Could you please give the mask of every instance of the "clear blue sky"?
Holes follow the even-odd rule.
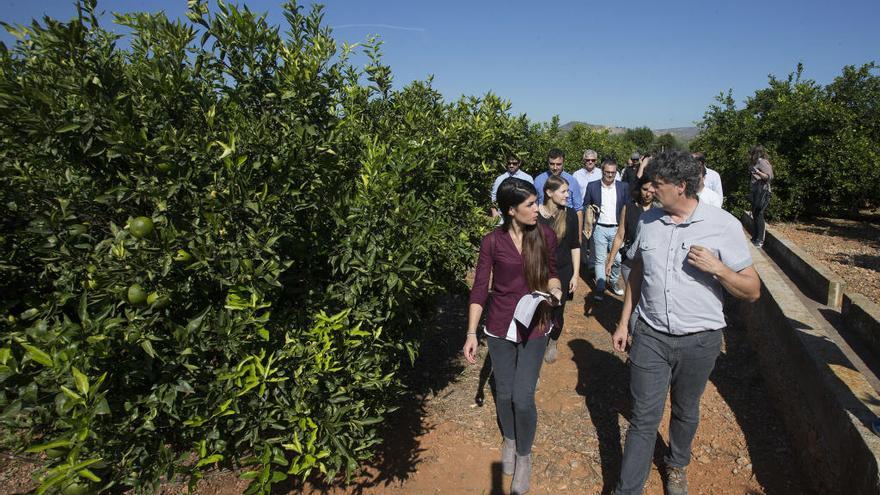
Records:
[[[491,91],[511,101],[515,112],[528,114],[532,120],[548,120],[557,113],[563,122],[574,120],[629,127],[645,125],[654,128],[688,126],[700,118],[717,93],[731,89],[739,102],[766,84],[768,74],[784,77],[803,61],[806,76],[826,85],[847,65],[880,60],[880,0],[796,1],[640,1],[620,2],[573,1],[556,2],[448,1],[443,2],[327,0],[325,19],[339,41],[358,42],[375,33],[384,40],[385,62],[392,66],[396,86],[434,74],[434,86],[448,99]],[[44,14],[67,20],[75,14],[72,0],[0,0],[0,19],[9,23],[25,23]],[[165,10],[170,16],[182,16],[186,0],[103,0],[98,6],[106,11]],[[274,24],[282,23],[281,0],[254,0],[245,2],[252,10],[268,12]],[[0,40],[9,45],[12,39],[4,30]]]

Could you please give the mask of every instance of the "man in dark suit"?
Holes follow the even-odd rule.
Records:
[[[596,289],[592,298],[598,301],[603,300],[606,287],[605,272],[605,263],[621,220],[621,212],[623,207],[629,199],[629,188],[626,182],[616,181],[617,169],[617,164],[615,160],[609,158],[604,160],[602,164],[602,180],[588,183],[584,201],[584,208],[586,212],[585,233],[591,237],[591,247],[594,253],[594,265],[596,280]],[[623,295],[623,290],[619,288],[617,282],[620,271],[620,257],[619,252],[615,258],[608,285],[611,290],[617,295]]]

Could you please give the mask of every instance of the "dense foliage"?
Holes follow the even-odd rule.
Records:
[[[348,62],[352,47],[338,49],[317,7],[307,14],[294,4],[286,4],[287,32],[267,24],[265,17],[220,2],[213,14],[202,1],[190,1],[188,20],[169,20],[162,14],[117,14],[115,22],[131,30],[126,39],[98,25],[94,0],[79,2],[79,17],[67,23],[51,19],[10,30],[20,39],[13,47],[0,46],[0,277],[0,308],[5,320],[0,342],[0,419],[3,447],[43,458],[40,490],[155,489],[161,480],[183,476],[192,480],[217,463],[243,466],[255,492],[287,477],[319,473],[328,479],[351,474],[378,441],[376,431],[400,388],[398,370],[416,354],[421,323],[431,312],[434,295],[460,284],[486,222],[482,214],[495,166],[510,147],[524,139],[525,119],[510,116],[509,105],[493,95],[447,103],[424,81],[393,91],[391,70],[382,63],[376,41],[362,45],[370,61],[362,71]]]
[[[781,80],[771,76],[768,87],[757,91],[738,109],[730,92],[719,96],[717,104],[710,107],[701,124],[701,132],[690,148],[706,152],[709,163],[721,173],[730,208],[747,208],[747,151],[753,144],[762,144],[769,150],[776,177],[769,215],[779,218],[822,215],[849,215],[861,209],[880,206],[880,77],[876,63],[869,63],[860,67],[848,66],[827,87],[802,77],[803,67]]]
[[[416,355],[423,320],[430,317],[436,294],[458,288],[474,257],[474,245],[487,227],[488,188],[509,151],[521,154],[530,173],[543,172],[548,148],[564,148],[572,173],[587,147],[625,163],[632,151],[681,144],[639,130],[618,136],[580,126],[561,133],[558,119],[540,125],[510,114],[510,105],[493,94],[448,102],[424,80],[393,90],[391,69],[382,63],[378,41],[338,48],[317,7],[306,13],[293,2],[285,5],[286,31],[267,23],[264,16],[220,2],[212,13],[204,1],[190,0],[187,20],[169,20],[162,14],[117,14],[115,22],[130,31],[125,37],[99,26],[94,0],[81,0],[78,18],[9,28],[20,40],[11,48],[0,44],[0,301],[4,327],[0,339],[0,443],[43,462],[40,491],[154,490],[162,480],[183,477],[195,481],[213,465],[244,466],[253,491],[267,491],[272,482],[317,473],[329,480],[350,475],[378,443],[377,428],[391,410],[401,386],[399,370]],[[750,143],[763,142],[773,150],[781,199],[793,215],[822,198],[820,209],[876,200],[878,147],[877,78],[870,67],[852,68],[826,89],[799,79],[775,82],[738,111],[729,96],[707,113],[699,146],[722,173],[735,201],[742,201],[741,159]],[[353,50],[362,49],[369,61],[362,70],[349,61]],[[806,168],[820,158],[840,167]],[[830,173],[835,188],[816,187]]]

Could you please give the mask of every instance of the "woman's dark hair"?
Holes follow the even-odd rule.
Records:
[[[567,212],[565,207],[559,207],[549,199],[549,193],[555,192],[564,185],[569,185],[567,180],[559,176],[554,176],[550,175],[544,185],[543,190],[545,201],[545,206],[551,213],[554,220],[553,225],[553,229],[558,239],[562,239],[565,236],[567,223],[566,220]]]
[[[653,181],[658,178],[673,184],[685,183],[685,196],[689,198],[696,198],[702,174],[700,163],[689,153],[681,151],[665,151],[654,157],[648,166],[644,175],[648,177]]]
[[[749,162],[751,166],[757,164],[759,159],[769,160],[769,156],[765,149],[762,145],[755,145],[750,148],[749,153]]]
[[[647,173],[643,173],[642,177],[638,177],[632,188],[631,193],[632,198],[633,202],[637,203],[641,203],[641,191],[642,187],[646,184],[651,183],[651,178]]]
[[[523,259],[523,269],[527,284],[530,290],[547,291],[549,276],[549,257],[546,244],[540,227],[538,223],[534,225],[523,225],[522,255]],[[531,196],[537,196],[537,192],[533,184],[522,179],[512,177],[506,179],[501,183],[497,192],[497,201],[504,222],[502,228],[506,233],[514,221],[509,210],[517,207],[526,201]]]

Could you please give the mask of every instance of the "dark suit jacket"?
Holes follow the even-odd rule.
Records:
[[[587,186],[584,201],[584,210],[592,205],[596,205],[602,207],[601,201],[602,201],[601,193],[602,181],[600,180],[591,181]],[[630,195],[630,190],[627,183],[620,181],[615,181],[616,193],[616,215],[618,226],[621,221],[621,211],[629,199]],[[598,215],[595,217],[598,219]]]

